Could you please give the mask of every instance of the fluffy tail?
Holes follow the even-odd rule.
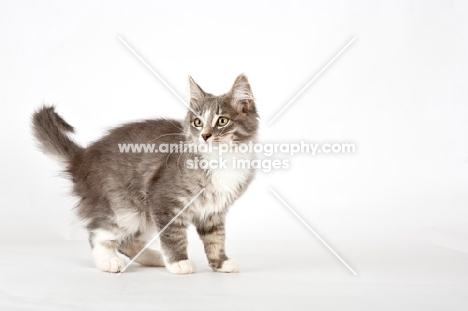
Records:
[[[43,152],[56,155],[67,161],[71,160],[76,154],[80,153],[83,149],[66,134],[74,132],[74,128],[61,118],[55,111],[55,107],[51,106],[44,106],[32,115],[32,122],[33,132],[40,145],[39,145]]]

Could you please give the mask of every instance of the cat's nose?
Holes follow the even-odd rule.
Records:
[[[213,135],[209,133],[205,134],[203,134],[201,135],[204,140],[206,141]]]

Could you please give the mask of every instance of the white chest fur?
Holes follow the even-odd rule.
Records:
[[[224,161],[224,166],[219,168],[207,170],[206,183],[206,187],[203,195],[203,200],[196,200],[194,203],[194,211],[199,215],[197,216],[203,218],[210,214],[224,211],[228,207],[230,206],[239,195],[241,190],[250,178],[253,171],[247,167],[239,167],[238,160],[245,160],[249,161],[254,158],[249,154],[234,154],[223,154],[221,160]]]

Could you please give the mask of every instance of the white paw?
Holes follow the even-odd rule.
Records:
[[[117,273],[121,271],[125,266],[126,264],[124,260],[123,259],[116,256],[108,259],[96,262],[96,264],[97,268],[105,272]]]
[[[175,274],[188,274],[195,273],[196,269],[194,263],[189,259],[185,260],[169,264],[166,264],[166,267],[169,272]]]
[[[217,272],[232,273],[236,273],[240,271],[239,265],[238,265],[236,261],[230,259],[225,261],[224,260],[222,267],[216,270]]]
[[[158,251],[150,249],[146,249],[139,257],[134,260],[142,265],[158,267],[163,267],[165,266],[164,261],[161,254]]]

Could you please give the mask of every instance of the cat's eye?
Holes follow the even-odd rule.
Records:
[[[194,126],[197,127],[201,127],[203,126],[203,122],[198,118],[196,118],[193,122]]]
[[[217,125],[221,127],[222,127],[228,124],[229,120],[228,118],[224,117],[220,117],[218,120]]]

